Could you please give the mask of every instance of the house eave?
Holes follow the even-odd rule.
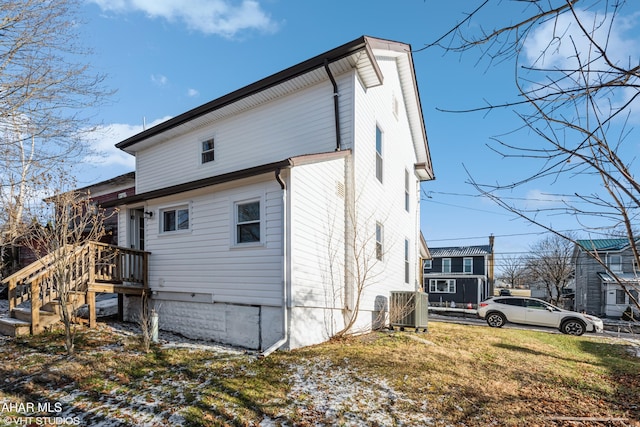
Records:
[[[280,161],[265,164],[236,171],[213,176],[172,186],[150,191],[119,199],[105,202],[100,205],[103,208],[136,204],[150,200],[173,195],[238,180],[257,176],[269,173],[273,173],[286,168],[325,161],[328,161],[349,156],[352,150],[344,150],[342,151],[310,154],[288,158]]]

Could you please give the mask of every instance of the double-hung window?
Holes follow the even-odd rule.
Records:
[[[235,203],[235,213],[236,217],[235,232],[235,243],[240,244],[261,242],[261,215],[260,200],[252,200],[254,201],[241,202]]]
[[[409,171],[405,169],[405,209],[408,213],[410,209],[410,175]]]
[[[382,148],[383,142],[383,135],[382,131],[380,127],[376,126],[376,161],[375,165],[376,177],[379,182],[383,183],[383,159],[382,154],[383,146]]]
[[[202,164],[214,161],[215,160],[214,151],[214,140],[215,139],[211,138],[204,141],[202,141],[202,149],[201,158]]]
[[[451,273],[451,259],[449,258],[443,258],[442,261],[442,272],[445,273]]]
[[[183,206],[161,209],[162,227],[162,233],[189,229],[189,209],[187,205]]]
[[[622,256],[618,254],[609,254],[608,257],[607,262],[608,266],[612,272],[617,273],[619,273],[623,271],[622,266]]]
[[[377,221],[376,226],[375,234],[376,244],[376,256],[377,260],[382,261],[383,259],[383,251],[384,253],[383,240],[384,236],[383,235],[383,225]]]
[[[464,258],[463,261],[463,273],[470,274],[474,273],[473,272],[473,258]]]
[[[406,239],[405,240],[405,241],[404,264],[405,270],[404,269],[405,277],[405,283],[409,283],[410,279],[410,260],[409,262],[410,254],[410,246],[409,241],[410,240]]]

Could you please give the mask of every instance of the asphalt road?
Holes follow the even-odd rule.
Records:
[[[436,314],[429,312],[429,321],[445,322],[470,325],[475,326],[489,327],[485,320],[476,317],[475,315],[469,314],[464,317],[464,315],[457,316]],[[602,333],[585,333],[584,336],[605,337],[639,340],[640,339],[640,335],[638,334],[629,333],[607,330]],[[533,330],[551,333],[561,333],[558,329],[508,323],[502,329],[510,329]]]

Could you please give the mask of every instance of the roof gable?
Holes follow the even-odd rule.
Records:
[[[295,92],[320,82],[328,81],[332,75],[338,75],[354,70],[367,88],[383,85],[383,76],[374,55],[382,53],[395,58],[398,68],[404,97],[407,101],[406,109],[415,152],[417,160],[416,171],[422,180],[433,179],[433,172],[415,74],[410,45],[403,43],[363,36],[354,40],[207,103],[172,118],[118,143],[116,147],[133,154],[146,147],[170,140],[190,131],[210,124],[222,118],[242,112],[264,103]]]

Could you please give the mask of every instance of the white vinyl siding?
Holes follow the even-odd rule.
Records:
[[[279,161],[298,155],[334,151],[336,147],[334,108],[330,84],[319,84],[290,96],[270,102],[242,113],[222,118],[215,122],[215,157],[224,160],[201,165],[202,146],[193,142],[211,137],[211,126],[192,131],[142,150],[136,154],[137,194],[212,176]],[[341,123],[345,132],[349,130],[353,108],[350,88],[353,84],[352,75],[347,74],[337,79],[340,87]],[[346,149],[352,140],[344,136]]]
[[[308,306],[341,309],[344,290],[344,267],[345,261],[343,248],[345,231],[344,190],[344,179],[345,159],[329,161],[295,167],[291,170],[291,175],[288,195],[291,221],[290,237],[291,265],[291,280],[293,293],[293,306]],[[306,320],[301,319],[301,328]]]
[[[149,202],[148,210],[158,209],[185,200],[191,200],[190,233],[157,233],[160,228],[156,216],[147,220],[147,249],[153,254],[149,258],[150,287],[153,291],[210,294],[212,302],[279,306],[282,298],[282,191],[271,174],[260,179],[256,178],[240,183],[211,187],[160,200]],[[264,201],[264,228],[263,245],[237,248],[230,239],[235,222],[232,214],[234,201],[255,199],[257,195]]]

